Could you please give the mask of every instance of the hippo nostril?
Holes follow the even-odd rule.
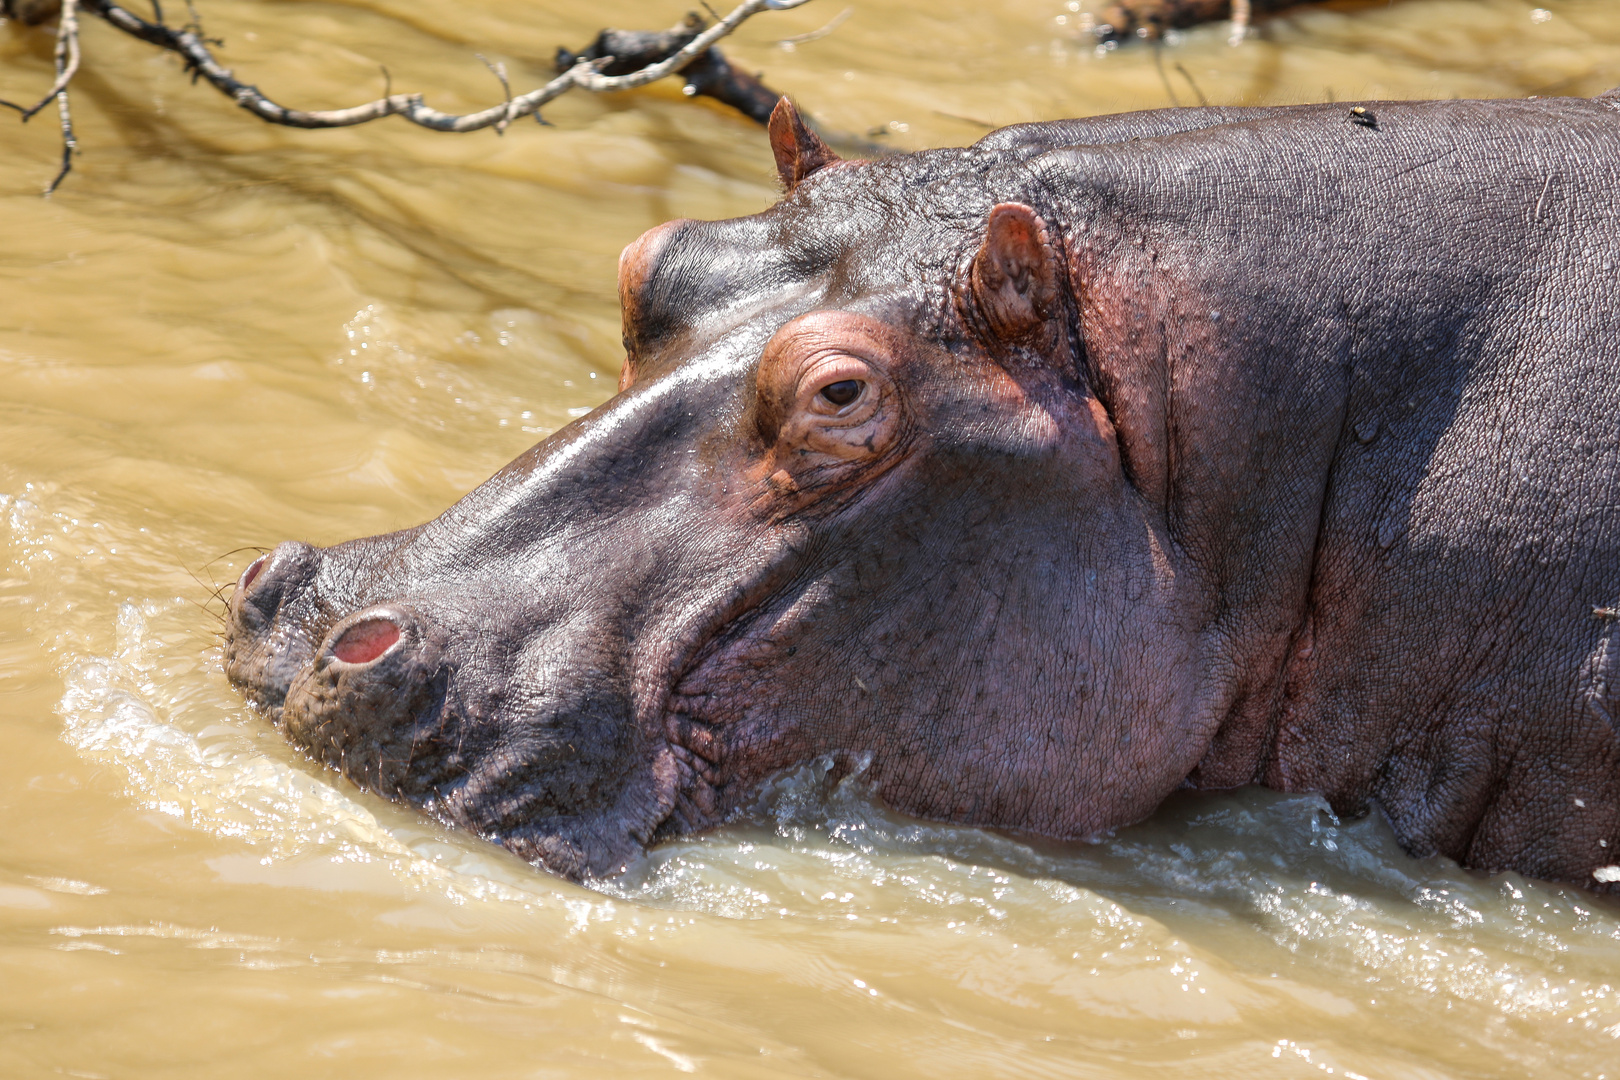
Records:
[[[256,704],[269,709],[280,709],[294,676],[310,662],[317,640],[310,640],[310,635],[322,622],[318,591],[314,588],[324,553],[307,544],[289,540],[254,560],[243,570],[228,601],[225,642],[225,672],[232,682],[247,691]]]
[[[363,620],[349,627],[332,646],[332,653],[338,660],[351,664],[365,664],[376,660],[389,650],[400,638],[401,634],[399,627],[389,619],[377,617]]]
[[[246,568],[239,579],[238,588],[245,591],[259,575],[268,559],[268,555],[261,555]]]
[[[292,600],[310,584],[318,569],[321,553],[310,545],[298,542],[283,542],[268,553],[256,559],[246,567],[239,578],[231,603],[240,618],[251,610],[259,616],[271,617],[284,605]]]

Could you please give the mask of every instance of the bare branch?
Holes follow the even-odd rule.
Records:
[[[55,191],[71,170],[73,157],[77,151],[77,142],[72,123],[68,92],[65,85],[56,95],[58,104],[62,133],[63,148],[60,170],[42,193],[48,199]]]
[[[9,102],[0,102],[18,110],[22,115],[21,119],[24,123],[42,110],[61,94],[78,71],[80,64],[79,28],[77,18],[78,0],[62,0],[54,57],[55,61],[56,79],[51,88],[43,98],[30,108],[21,108]]]
[[[621,76],[635,73],[678,54],[710,25],[695,12],[665,31],[602,30],[594,41],[577,53],[562,47],[556,52],[554,71],[564,74],[583,60],[600,61],[595,70],[603,76]],[[764,126],[782,95],[764,84],[759,77],[737,68],[722,55],[718,47],[709,47],[677,69],[686,96],[708,96],[740,112]]]
[[[57,79],[51,94],[45,100],[55,97],[58,104],[63,146],[61,166],[58,172],[43,192],[44,197],[49,198],[71,170],[73,157],[77,150],[77,142],[73,127],[69,97],[67,87],[79,66],[78,27],[76,16],[77,0],[62,0],[57,42],[54,57]],[[27,120],[32,113],[24,113],[23,120]]]
[[[462,115],[446,113],[426,106],[420,94],[390,94],[379,100],[344,109],[312,111],[292,109],[276,103],[252,85],[241,82],[215,59],[197,28],[175,29],[139,18],[113,0],[77,0],[85,8],[123,32],[180,55],[194,75],[206,81],[248,111],[268,122],[299,128],[326,128],[352,126],[395,114],[424,128],[461,133],[509,124],[512,120],[535,113],[541,106],[576,87],[595,93],[634,89],[676,72],[761,10],[786,10],[800,6],[810,0],[746,0],[725,17],[664,60],[635,72],[618,76],[606,76],[599,71],[611,58],[581,62],[538,89],[478,112]]]
[[[791,51],[798,45],[815,41],[828,36],[848,19],[853,14],[854,8],[846,8],[825,25],[819,29],[802,34],[777,40],[776,44],[785,51]]]
[[[582,73],[580,66],[573,69],[578,75],[578,84],[584,89],[597,92],[631,89],[650,83],[680,70],[686,63],[706,50],[717,41],[731,33],[744,21],[761,10],[787,10],[801,6],[810,0],[744,0],[746,1],[713,26],[701,33],[685,46],[662,61],[627,75],[612,77],[602,75],[593,69]]]
[[[502,87],[505,99],[506,115],[494,125],[497,135],[503,135],[512,118],[512,98],[510,86],[504,63],[492,62],[481,54],[475,54],[498,79]]]

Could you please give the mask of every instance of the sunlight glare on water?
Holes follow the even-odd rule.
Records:
[[[569,97],[502,137],[438,135],[393,123],[330,133],[269,129],[183,77],[178,65],[86,19],[86,70],[74,85],[83,158],[54,200],[37,198],[59,152],[51,120],[0,130],[0,730],[0,1076],[517,1076],[1136,1077],[1175,1067],[1214,1077],[1620,1077],[1620,907],[1578,891],[1404,856],[1379,816],[1338,821],[1320,799],[1260,792],[1174,797],[1152,820],[1096,845],[1068,845],[912,821],[886,812],[860,776],[819,760],[777,780],[752,814],[713,834],[659,847],[618,881],[588,890],[540,874],[500,850],[361,792],[298,757],[222,678],[216,589],[279,538],[327,543],[424,521],[538,439],[611,395],[620,359],[614,262],[621,247],[662,220],[753,213],[774,199],[772,162],[761,130],[670,85],[610,98]],[[1231,49],[1224,24],[1175,34],[1158,58],[1142,44],[1101,51],[1078,28],[1099,3],[861,4],[827,37],[780,46],[833,20],[847,5],[837,0],[755,20],[723,48],[835,129],[906,149],[967,143],[995,124],[1196,101],[1242,104],[1367,97],[1593,94],[1620,82],[1620,9],[1608,0],[1410,0],[1298,10]],[[585,44],[601,26],[662,27],[685,13],[641,4],[209,2],[200,11],[238,73],[294,105],[344,106],[381,92],[380,68],[442,109],[480,107],[499,90],[475,53],[506,63],[519,90],[545,79],[553,48]],[[50,33],[0,25],[0,97],[49,84]]]

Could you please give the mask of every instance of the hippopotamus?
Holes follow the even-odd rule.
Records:
[[[671,220],[626,247],[618,268],[625,354],[617,396],[534,446],[428,524],[324,548],[285,541],[245,569],[229,602],[225,672],[297,747],[360,786],[495,842],[551,873],[586,882],[620,875],[653,845],[751,812],[770,778],[813,759],[864,772],[873,797],[902,815],[1067,840],[1094,839],[1150,815],[1172,791],[1250,786],[1321,795],[1340,815],[1380,808],[1409,852],[1604,889],[1620,846],[1620,90],[1594,99],[1404,102],[1165,110],[1007,127],[968,147],[841,161],[786,101],[771,115],[770,140],[786,193],[765,212],[726,221]]]

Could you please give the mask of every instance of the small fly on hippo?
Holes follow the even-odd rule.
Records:
[[[665,223],[626,248],[619,270],[626,354],[618,396],[531,449],[429,524],[322,549],[286,542],[246,569],[231,600],[225,670],[295,744],[365,788],[416,806],[574,880],[614,875],[651,844],[724,822],[780,770],[838,752],[865,757],[877,797],[911,816],[1067,838],[1093,837],[1148,816],[1173,789],[1251,785],[1323,794],[1340,814],[1380,805],[1409,851],[1600,888],[1620,855],[1620,622],[1593,617],[1620,593],[1620,90],[1595,99],[1367,103],[1377,125],[1346,123],[1345,105],[1174,110],[1008,127],[973,146],[842,162],[782,102],[769,125],[785,197],[751,218]]]

